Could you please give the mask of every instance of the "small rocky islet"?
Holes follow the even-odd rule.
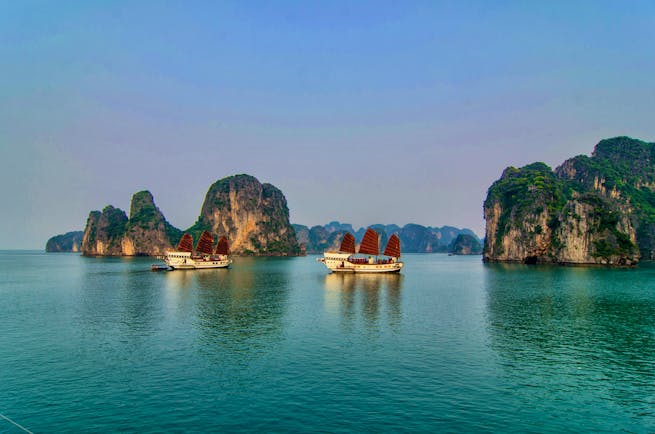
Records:
[[[54,236],[49,239],[46,244],[46,252],[80,252],[82,240],[84,232],[82,231],[72,231],[63,234]]]

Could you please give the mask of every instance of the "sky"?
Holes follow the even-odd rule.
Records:
[[[311,226],[337,220],[358,226],[379,223],[467,226],[481,236],[485,233],[482,206],[488,188],[507,167],[542,161],[554,167],[573,155],[590,154],[599,139],[624,135],[655,142],[655,2],[385,1],[20,1],[0,0],[0,249],[43,249],[49,236],[84,228],[88,212],[111,204],[129,212],[130,195],[145,188],[151,191],[159,208],[173,225],[183,229],[195,223],[209,185],[226,176],[245,172],[280,188],[287,198],[292,222]]]

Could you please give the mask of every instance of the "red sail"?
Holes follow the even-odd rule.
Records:
[[[177,247],[177,251],[187,252],[191,253],[193,249],[193,238],[190,234],[186,233],[185,233],[180,240],[180,241]]]
[[[213,250],[213,236],[207,231],[203,231],[196,247],[196,252],[202,254],[211,255]]]
[[[394,233],[390,238],[384,251],[384,255],[387,256],[396,257],[396,258],[400,257],[400,241],[399,237]]]
[[[347,232],[344,236],[342,240],[342,242],[339,251],[345,253],[350,253],[354,254],[355,252],[355,239],[353,235],[351,233]]]
[[[215,252],[215,254],[222,255],[229,255],[230,253],[229,247],[229,243],[226,237],[224,236],[219,239]]]
[[[360,244],[359,253],[373,255],[379,255],[379,244],[378,233],[372,229],[368,228],[362,240],[362,243]]]

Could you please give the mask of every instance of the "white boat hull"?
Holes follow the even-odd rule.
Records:
[[[396,273],[400,272],[404,265],[402,262],[396,260],[377,263],[369,261],[365,263],[357,262],[351,262],[352,255],[347,253],[343,253],[325,252],[323,258],[319,258],[318,261],[324,264],[330,271],[340,273]]]
[[[232,260],[224,256],[215,257],[211,256],[206,256],[202,258],[192,258],[190,253],[186,252],[167,252],[163,262],[172,269],[200,269],[223,268],[227,268],[232,262]]]

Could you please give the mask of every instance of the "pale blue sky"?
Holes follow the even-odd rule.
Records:
[[[83,228],[89,211],[112,204],[128,211],[131,194],[148,188],[171,223],[183,229],[194,223],[210,183],[234,173],[247,173],[280,187],[287,197],[293,222],[314,225],[337,219],[359,225],[378,223],[452,225],[483,232],[482,204],[488,188],[506,166],[541,161],[554,166],[573,155],[590,152],[599,139],[623,134],[655,142],[655,2],[435,2],[246,2],[82,1],[76,2],[0,1],[0,201],[2,205],[0,248],[42,248],[50,235]]]

